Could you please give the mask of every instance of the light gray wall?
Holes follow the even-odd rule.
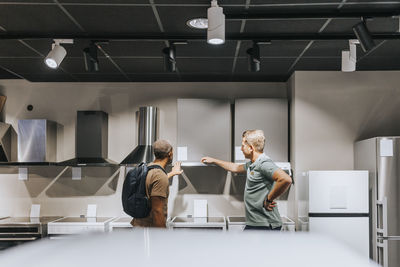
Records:
[[[17,132],[17,119],[45,118],[58,122],[57,161],[74,158],[76,110],[103,110],[109,114],[109,127],[108,158],[120,162],[137,145],[136,122],[135,111],[142,105],[153,105],[159,107],[159,138],[168,139],[175,148],[177,135],[177,98],[205,98],[228,99],[233,103],[234,98],[253,98],[258,97],[287,98],[287,88],[285,83],[32,83],[22,80],[0,80],[0,92],[8,97],[4,112],[6,122],[11,123]],[[120,194],[124,172],[123,168],[119,175],[112,170],[87,170],[82,181],[71,181],[71,169],[62,174],[60,168],[30,169],[31,174],[28,181],[18,181],[17,169],[0,168],[0,215],[27,216],[32,203],[42,204],[42,215],[64,215],[69,216],[85,214],[87,204],[98,204],[98,216],[118,216],[122,214]],[[171,188],[170,211],[176,203],[178,214],[191,207],[187,202],[193,198],[208,198],[210,205],[210,215],[216,215],[226,212],[234,215],[243,214],[243,203],[225,195],[197,195],[177,196],[175,180]],[[25,107],[30,103],[35,108],[30,113]],[[178,198],[185,198],[181,202]]]
[[[242,133],[248,129],[258,129],[263,130],[266,137],[266,143],[264,151],[272,160],[279,162],[288,162],[288,103],[287,99],[269,99],[237,99],[235,102],[234,136],[235,146],[240,147],[242,143]],[[257,113],[257,117],[253,115]]]
[[[308,185],[303,173],[309,170],[353,170],[353,146],[355,141],[375,136],[400,135],[400,72],[396,71],[376,72],[360,72],[346,73],[329,71],[325,72],[300,72],[295,73],[291,78],[289,83],[291,102],[291,160],[295,175],[296,187],[296,196],[299,216],[307,214],[307,199]]]

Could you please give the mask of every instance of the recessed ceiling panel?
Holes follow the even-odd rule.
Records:
[[[163,73],[164,71],[163,58],[114,58],[114,60],[122,70],[126,73]]]
[[[341,0],[323,0],[325,1],[317,0],[306,0],[308,1],[302,0],[251,0],[251,4],[313,4],[313,5],[317,3],[319,4],[323,3],[324,4],[337,4],[341,3]]]
[[[172,4],[177,5],[175,4],[184,5],[199,5],[210,6],[210,0],[154,0],[155,4]],[[228,5],[245,5],[246,1],[247,0],[218,0],[218,4],[221,6]]]
[[[233,58],[212,58],[214,59],[206,58],[207,59],[201,58],[182,58],[177,61],[177,65],[179,70],[181,74],[188,73],[210,73],[210,75],[213,75],[227,73],[231,73],[232,70]]]
[[[105,4],[111,5],[128,4],[149,4],[149,1],[147,0],[111,0],[113,1],[107,0],[58,0],[60,3],[65,4],[100,4],[98,5]]]
[[[296,65],[294,69],[297,70],[308,70],[312,71],[333,70],[341,70],[341,58],[301,58]]]
[[[256,34],[260,35],[264,33],[266,34],[289,33],[318,33],[318,32],[324,24],[326,20],[322,19],[308,20],[301,19],[297,20],[268,20],[258,21],[252,20],[246,22],[245,33],[250,34]]]
[[[125,40],[127,41],[109,40],[111,41],[107,44],[102,45],[102,47],[106,53],[113,57],[162,57],[162,50],[165,46],[164,41],[133,41]]]
[[[259,44],[260,50],[260,56],[279,57],[296,57],[300,55],[300,54],[308,44],[308,41],[272,41],[268,44]],[[241,44],[239,56],[246,57],[247,55],[246,51],[253,46],[253,42],[249,41],[242,41]]]
[[[1,40],[0,43],[0,57],[40,57],[40,56],[28,47],[19,41],[17,40]]]
[[[88,73],[85,69],[85,67],[84,58],[74,58],[69,57],[65,58],[61,64],[62,68],[69,73]],[[99,62],[99,71],[93,73],[102,74],[100,73],[108,74],[112,74],[116,73],[120,74],[120,71],[111,63],[109,59],[102,57],[104,58],[98,58]]]
[[[0,25],[8,31],[25,32],[58,33],[62,32],[73,33],[80,31],[78,27],[71,21],[57,5],[1,5],[0,12]]]
[[[160,33],[156,19],[151,8],[147,6],[65,6],[69,13],[75,18],[85,31],[93,33],[102,33],[100,34],[111,33],[117,34],[128,33],[134,34],[141,33],[147,33],[151,32],[156,33]]]

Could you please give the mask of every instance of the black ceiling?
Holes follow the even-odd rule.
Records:
[[[286,81],[294,70],[340,70],[341,58],[341,50],[348,49],[348,42],[344,40],[273,41],[269,44],[261,45],[261,72],[253,73],[248,71],[246,51],[252,45],[252,41],[228,40],[224,45],[214,46],[206,44],[206,31],[193,29],[186,26],[186,21],[191,18],[206,16],[210,1],[206,0],[76,0],[0,1],[0,35],[24,33],[29,35],[74,34],[102,35],[113,34],[158,35],[205,35],[203,40],[189,40],[187,45],[176,45],[177,61],[177,73],[169,73],[164,70],[163,59],[161,51],[169,42],[161,40],[111,40],[107,43],[100,45],[102,49],[99,53],[100,70],[96,73],[89,73],[85,71],[82,49],[87,46],[90,40],[75,39],[74,45],[65,44],[68,53],[58,70],[52,70],[44,65],[43,60],[51,48],[52,39],[29,38],[0,40],[0,79],[25,79],[35,82],[163,82],[186,81]],[[325,12],[340,10],[359,12],[367,10],[382,11],[400,10],[400,1],[336,0],[219,0],[219,5],[223,7],[225,13],[280,13],[310,11]],[[243,34],[260,36],[271,34],[334,33],[332,34],[352,33],[351,27],[360,19],[323,19],[230,20],[226,20],[226,34]],[[358,47],[357,70],[400,70],[400,40],[376,40],[377,48],[366,54]],[[399,32],[399,18],[375,18],[367,21],[367,26],[372,33]]]

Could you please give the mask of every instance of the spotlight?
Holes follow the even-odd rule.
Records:
[[[57,69],[66,55],[66,51],[65,48],[60,45],[56,44],[55,44],[52,49],[49,53],[45,59],[45,62],[47,66],[53,69]]]
[[[207,11],[208,24],[207,35],[207,43],[216,45],[223,44],[225,41],[225,15],[223,14],[223,10],[222,8],[218,6],[218,4],[216,0],[212,0],[211,2],[211,6]]]
[[[195,18],[187,21],[187,25],[192,28],[199,29],[207,29],[208,27],[208,20],[205,18]]]
[[[356,70],[356,64],[357,60],[356,53],[356,44],[360,44],[358,40],[349,40],[349,50],[342,51],[342,61],[341,68],[342,72],[352,72]]]
[[[175,57],[176,53],[175,47],[172,43],[170,47],[167,47],[162,50],[164,58],[164,69],[169,72],[175,72],[176,70],[176,61]]]
[[[253,47],[248,49],[246,52],[247,52],[248,60],[248,67],[250,72],[256,72],[260,71],[260,51],[259,46],[257,43],[253,43]]]
[[[363,21],[353,26],[353,31],[361,45],[362,48],[364,52],[366,52],[374,48],[375,47],[375,43],[364,21]]]
[[[67,43],[72,44],[74,40],[70,39],[54,39],[54,43],[52,45],[52,50],[49,52],[44,61],[47,66],[53,69],[57,69],[60,65],[62,61],[65,57],[67,53],[64,47],[59,44],[63,43]]]
[[[95,72],[99,71],[99,63],[97,55],[97,47],[95,43],[93,42],[91,42],[89,47],[84,48],[83,50],[85,66],[86,71],[91,72]]]

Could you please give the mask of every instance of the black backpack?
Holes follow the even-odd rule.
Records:
[[[146,177],[148,173],[151,169],[160,169],[166,173],[162,167],[158,165],[153,165],[149,166],[145,163],[140,163],[138,166],[128,172],[125,178],[122,191],[122,203],[124,212],[133,217],[134,218],[144,218],[149,215],[151,210],[151,206],[149,202],[149,199],[146,194]]]

